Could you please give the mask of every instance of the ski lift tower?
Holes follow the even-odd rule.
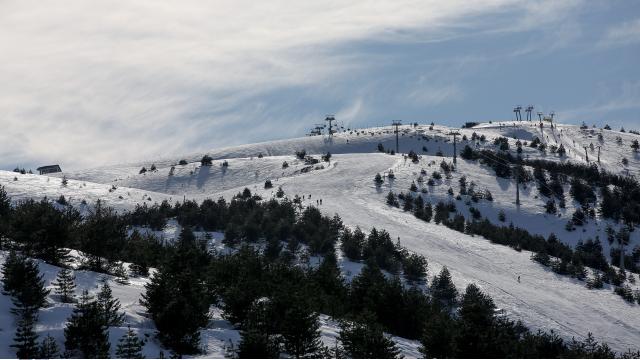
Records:
[[[457,136],[461,135],[460,134],[459,132],[453,132],[453,131],[448,134],[448,135],[452,135],[454,140],[453,141],[453,161],[454,165],[457,165],[457,147],[456,149],[457,141]]]
[[[526,109],[527,117],[527,121],[531,121],[532,119],[532,112],[534,108],[534,106],[532,105],[528,105]]]
[[[542,125],[543,113],[544,112],[537,112],[538,118],[539,116],[539,121],[540,125]]]
[[[333,133],[334,133],[333,128],[333,122],[336,121],[334,115],[327,115],[325,119],[325,121],[329,123],[329,126],[328,131],[329,137],[332,137]]]
[[[395,126],[395,132],[394,130],[396,137],[396,153],[399,153],[399,139],[398,137],[399,131],[398,127],[401,125],[401,121],[399,120],[396,120],[392,121],[392,126]]]
[[[551,111],[551,113],[549,115],[550,121],[553,126],[553,122],[555,115],[555,111]]]
[[[522,121],[521,116],[521,114],[522,106],[518,105],[519,106],[514,107],[513,112],[514,112],[516,116],[516,120],[518,121]]]

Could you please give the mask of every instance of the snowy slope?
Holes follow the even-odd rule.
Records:
[[[432,126],[420,125],[416,127],[408,125],[400,127],[399,142],[399,149],[403,154],[413,150],[420,154],[435,155],[438,150],[446,156],[451,156],[453,151],[452,136],[449,135],[453,130],[467,136],[469,140],[465,142],[458,138],[458,152],[466,144],[471,144],[471,136],[474,132],[487,138],[486,143],[479,143],[480,147],[494,148],[492,141],[495,137],[503,136],[508,138],[513,150],[517,140],[530,142],[535,136],[548,145],[564,145],[568,152],[566,157],[561,159],[555,154],[545,154],[524,145],[524,156],[528,158],[585,163],[584,148],[592,143],[596,146],[601,145],[601,166],[612,172],[640,176],[640,153],[634,153],[630,147],[632,139],[640,139],[640,135],[609,130],[591,129],[580,130],[579,126],[559,124],[552,129],[547,126],[541,129],[535,123],[525,122],[497,122],[480,124],[470,129],[459,129],[436,125]],[[104,183],[115,182],[142,176],[137,173],[144,165],[147,169],[154,163],[161,174],[168,175],[170,167],[183,159],[190,163],[198,163],[205,153],[211,156],[215,160],[256,157],[260,154],[267,156],[292,156],[296,151],[304,149],[311,154],[322,154],[328,151],[334,154],[377,153],[377,144],[382,144],[385,149],[395,150],[395,135],[391,127],[360,129],[339,133],[330,138],[326,136],[313,136],[215,149],[205,152],[180,156],[170,159],[152,159],[142,162],[115,165],[65,173],[69,178]],[[590,163],[597,159],[597,147],[593,152],[588,150]],[[621,165],[622,158],[628,158],[629,166]],[[598,142],[597,135],[601,131],[603,135],[603,142]],[[616,137],[622,138],[622,146],[616,143]],[[427,152],[423,152],[423,147],[427,147]]]
[[[471,129],[453,129],[441,126],[404,127],[400,136],[400,152],[407,152],[412,149],[423,156],[419,165],[406,161],[399,155],[393,156],[376,152],[378,143],[389,149],[395,149],[395,136],[390,127],[367,129],[337,134],[332,138],[317,136],[232,147],[207,152],[215,159],[212,167],[200,167],[199,160],[204,153],[65,173],[70,180],[67,189],[61,189],[59,179],[30,175],[18,175],[18,182],[12,182],[14,173],[0,173],[0,181],[14,197],[57,197],[63,192],[75,198],[104,198],[114,206],[128,209],[149,196],[152,201],[215,198],[222,196],[229,197],[247,187],[268,197],[281,185],[289,197],[299,194],[312,195],[304,205],[316,205],[316,200],[323,199],[321,210],[329,215],[337,212],[347,225],[369,229],[374,226],[388,230],[392,236],[400,236],[402,245],[427,257],[431,276],[443,265],[448,266],[458,287],[474,282],[481,286],[509,316],[522,320],[534,329],[553,329],[566,337],[584,337],[591,331],[619,352],[640,345],[640,306],[627,304],[609,289],[587,290],[583,283],[553,273],[529,259],[530,253],[490,243],[484,239],[459,233],[442,226],[423,222],[412,215],[385,205],[387,191],[406,191],[424,168],[428,174],[437,169],[442,158],[434,156],[440,150],[446,157],[452,154],[451,130],[456,130],[470,138],[473,131],[488,138],[477,146],[493,148],[492,139],[498,136],[508,136],[512,150],[518,139],[529,142],[536,136],[549,144],[563,144],[569,152],[565,158],[524,146],[524,156],[555,161],[585,162],[583,145],[601,145],[601,166],[615,173],[639,175],[640,159],[630,148],[631,141],[639,135],[603,130],[603,143],[598,142],[596,130],[566,125],[540,129],[533,123],[505,122],[479,125]],[[504,179],[496,179],[491,169],[458,159],[458,170],[449,181],[444,179],[428,189],[424,199],[433,202],[450,197],[446,192],[450,185],[458,193],[458,178],[462,175],[475,182],[478,190],[487,189],[493,194],[494,202],[481,201],[474,206],[496,223],[498,210],[505,210],[508,222],[545,236],[553,232],[570,245],[602,233],[605,224],[599,219],[571,233],[564,231],[564,225],[573,212],[572,200],[567,195],[567,210],[561,211],[559,217],[544,215],[543,200],[532,186],[521,190],[522,205],[518,208],[514,203],[514,184]],[[324,168],[301,174],[304,165],[292,155],[302,148],[313,154],[334,153],[331,164],[323,163]],[[376,188],[373,183],[373,175],[390,170],[396,172],[396,180]],[[154,163],[158,171],[138,174],[142,165],[149,169]],[[274,189],[263,190],[265,179],[273,180]],[[457,203],[458,210],[468,216],[464,200]],[[637,232],[633,234],[632,247],[640,242]],[[620,162],[624,156],[630,161],[626,167]],[[181,158],[187,160],[188,165],[176,165]],[[108,191],[115,184],[120,195]],[[228,160],[229,168],[220,167],[223,160]],[[589,151],[590,162],[598,156]],[[624,144],[616,145],[618,135]],[[282,169],[284,160],[291,166]],[[602,243],[608,255],[608,244]],[[465,145],[458,142],[458,151]],[[522,283],[515,281],[520,274]],[[168,176],[173,165],[173,176]]]
[[[60,178],[28,174],[22,174],[0,170],[0,183],[11,197],[14,202],[31,198],[39,200],[45,197],[51,200],[57,200],[62,194],[68,202],[80,209],[84,209],[83,199],[89,206],[100,198],[106,205],[123,210],[132,209],[138,204],[160,202],[165,199],[172,200],[171,196],[142,189],[137,189],[118,187],[114,189],[112,185],[103,183],[96,183],[71,179],[67,179],[67,185],[63,186]]]
[[[574,336],[584,338],[590,330],[618,351],[636,347],[640,342],[640,306],[627,304],[610,290],[587,290],[583,283],[553,273],[530,259],[530,252],[518,252],[508,247],[492,244],[482,238],[469,236],[432,223],[426,223],[398,209],[388,207],[385,203],[385,192],[375,188],[371,175],[404,163],[400,158],[381,155],[335,157],[333,171],[291,179],[283,179],[279,182],[288,194],[312,194],[312,203],[317,196],[323,199],[322,211],[329,214],[338,213],[346,224],[369,229],[374,226],[386,229],[393,236],[399,236],[404,247],[427,256],[432,276],[444,264],[451,270],[456,285],[461,288],[472,282],[476,283],[493,297],[498,307],[502,308],[508,316],[522,320],[534,329],[555,330],[567,338]],[[231,195],[240,189],[231,189],[226,194]],[[519,274],[523,280],[520,284],[516,279]]]
[[[115,358],[116,347],[120,338],[127,330],[127,324],[135,331],[140,338],[147,341],[142,350],[146,358],[158,358],[161,350],[168,357],[171,353],[157,341],[154,336],[156,330],[153,321],[146,317],[145,308],[138,303],[148,278],[131,278],[126,286],[117,282],[113,276],[86,271],[75,271],[76,281],[76,297],[80,296],[83,289],[89,290],[90,294],[96,294],[103,281],[107,281],[113,292],[113,296],[119,299],[125,316],[123,327],[109,327],[109,340],[111,344],[111,358]],[[40,310],[39,317],[35,330],[41,339],[47,335],[54,337],[60,348],[64,350],[64,329],[66,321],[73,311],[73,304],[66,304],[59,302],[51,283],[55,279],[60,268],[38,261],[40,271],[44,276],[45,286],[51,290],[46,307]],[[227,349],[239,343],[241,334],[228,322],[222,318],[219,309],[212,307],[211,311],[212,317],[207,328],[201,331],[201,347],[205,352],[198,357],[209,358],[224,358],[227,354]],[[11,346],[16,327],[16,318],[10,311],[12,304],[10,297],[0,292],[0,358],[15,358],[15,351]],[[334,348],[340,325],[325,315],[320,315],[322,341],[330,348]],[[420,357],[418,342],[398,337],[392,337],[405,357],[410,358]],[[4,262],[7,253],[0,251],[0,262]]]

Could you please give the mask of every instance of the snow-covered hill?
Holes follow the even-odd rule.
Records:
[[[76,281],[76,298],[86,289],[94,296],[105,281],[113,290],[113,296],[120,301],[125,316],[123,326],[109,328],[109,341],[111,345],[111,358],[116,358],[116,346],[129,325],[144,342],[143,355],[147,358],[159,358],[161,351],[168,357],[171,353],[154,337],[156,330],[153,321],[148,318],[144,308],[139,302],[145,284],[149,281],[148,277],[130,278],[127,284],[119,283],[113,276],[83,270],[75,271]],[[38,312],[38,324],[34,329],[41,339],[48,335],[52,336],[62,349],[65,340],[64,333],[65,323],[73,311],[74,304],[62,303],[54,293],[54,288],[52,284],[61,268],[38,261],[38,265],[46,286],[51,292],[47,299],[47,305]],[[239,331],[233,328],[232,324],[222,318],[220,310],[212,306],[210,313],[212,317],[207,328],[201,331],[201,346],[204,351],[202,358],[223,358],[227,356],[227,351],[237,345],[240,339]],[[16,318],[10,311],[13,305],[11,297],[0,292],[0,358],[15,358],[15,349],[10,347],[16,328]],[[321,338],[325,345],[332,348],[335,344],[339,331],[339,324],[325,315],[320,315]],[[392,338],[406,358],[416,358],[420,356],[418,342],[394,336]],[[7,253],[0,251],[0,262],[4,262]],[[76,258],[81,257],[77,252],[73,252]]]
[[[55,199],[64,194],[75,205],[85,199],[89,204],[96,199],[105,199],[108,204],[119,209],[131,209],[136,203],[224,197],[228,198],[247,187],[269,198],[280,185],[288,196],[307,195],[304,204],[316,205],[322,198],[321,210],[329,215],[337,212],[347,225],[367,229],[377,227],[386,229],[406,247],[427,257],[431,276],[444,264],[449,268],[458,287],[474,282],[493,297],[497,305],[510,317],[522,320],[534,329],[554,330],[564,337],[586,337],[589,331],[618,351],[639,347],[640,338],[640,306],[627,303],[609,289],[588,290],[582,282],[558,275],[530,260],[530,253],[491,243],[485,239],[456,232],[443,226],[418,220],[411,214],[385,205],[385,197],[389,190],[406,192],[412,182],[417,180],[423,168],[428,174],[437,169],[444,156],[448,162],[453,152],[451,132],[456,130],[468,140],[458,139],[458,152],[466,144],[477,145],[471,141],[473,132],[487,139],[477,147],[495,149],[492,139],[501,136],[507,137],[513,150],[517,140],[530,142],[536,137],[548,145],[562,145],[568,150],[565,158],[523,145],[523,156],[527,158],[586,163],[585,146],[590,162],[597,161],[597,146],[600,146],[600,166],[613,173],[640,176],[640,157],[630,149],[631,141],[640,135],[566,125],[539,128],[534,122],[479,124],[471,129],[454,129],[442,126],[401,126],[400,152],[414,151],[423,156],[417,165],[399,155],[390,155],[378,152],[378,143],[386,149],[395,149],[395,135],[390,127],[352,130],[329,137],[319,136],[269,142],[212,150],[207,153],[214,159],[212,166],[200,166],[201,153],[98,168],[64,173],[69,180],[67,186],[62,186],[60,178],[0,172],[0,182],[14,199],[47,197]],[[496,224],[499,210],[505,211],[506,221],[546,237],[552,232],[569,245],[603,234],[606,221],[599,218],[574,232],[567,232],[564,227],[576,204],[570,204],[556,216],[544,214],[544,201],[533,185],[521,190],[521,207],[514,205],[515,185],[511,180],[496,178],[492,170],[485,166],[458,158],[458,168],[451,179],[442,179],[433,186],[419,185],[427,188],[426,196],[433,203],[441,199],[454,199],[446,192],[450,186],[457,192],[458,180],[463,175],[479,189],[490,190],[494,202],[481,201],[473,205]],[[321,162],[304,173],[305,163],[294,156],[295,152],[303,149],[315,156],[329,152],[333,155],[330,163]],[[377,188],[372,179],[377,172],[383,174],[392,169],[397,177]],[[130,294],[123,295],[122,303],[139,295],[133,282]],[[632,234],[631,248],[640,243],[638,232]],[[269,178],[275,187],[265,191],[263,184]],[[150,169],[153,164],[157,170],[140,174],[140,168]],[[467,216],[463,200],[456,206]],[[605,255],[610,251],[605,240]],[[180,160],[186,160],[186,165],[179,165]]]

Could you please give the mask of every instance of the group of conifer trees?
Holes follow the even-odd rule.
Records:
[[[64,331],[64,352],[53,337],[48,334],[39,342],[39,337],[34,328],[38,321],[38,315],[41,308],[47,307],[50,290],[45,287],[45,282],[36,261],[14,251],[10,251],[2,266],[3,293],[12,297],[14,306],[11,311],[16,317],[17,326],[12,347],[16,349],[16,357],[21,358],[54,358],[67,357],[100,358],[109,357],[110,347],[107,328],[122,326],[125,314],[120,310],[120,301],[114,298],[110,287],[106,281],[95,297],[84,290],[78,300],[75,295],[75,277],[70,269],[62,268],[52,284],[61,302],[75,304],[73,312],[66,324]],[[142,358],[143,341],[129,328],[117,346],[116,355],[123,358]]]
[[[576,210],[567,224],[567,230],[572,230],[595,218],[597,197],[594,189],[600,186],[601,200],[598,211],[602,217],[622,222],[623,226],[618,232],[607,227],[607,239],[611,246],[611,264],[619,266],[624,260],[624,268],[635,273],[640,272],[640,246],[633,249],[630,254],[620,255],[628,241],[628,235],[640,221],[640,185],[632,178],[611,174],[592,165],[553,162],[541,160],[526,160],[514,157],[508,152],[496,152],[489,150],[473,150],[468,144],[461,153],[461,157],[468,160],[480,160],[494,169],[497,177],[515,177],[509,167],[509,163],[518,168],[517,172],[521,183],[536,181],[540,194],[550,199],[545,206],[547,212],[557,213],[555,199],[559,200],[560,207],[565,208],[564,184],[570,184],[570,195],[581,207]],[[592,284],[607,283],[616,286],[616,292],[627,300],[640,302],[640,293],[632,293],[628,286],[622,286],[626,279],[635,280],[633,275],[627,275],[624,269],[616,270],[605,260],[599,237],[581,242],[573,249],[563,243],[553,233],[546,239],[513,225],[505,226],[491,223],[487,218],[483,218],[477,209],[470,208],[471,220],[456,211],[456,203],[439,201],[434,207],[434,221],[461,232],[483,236],[493,242],[510,246],[517,250],[528,250],[537,253],[531,258],[550,268],[556,273],[586,280],[587,274],[585,266],[595,269],[595,278],[586,281],[589,288],[599,287]],[[398,207],[402,199],[404,210],[413,212],[419,218],[430,221],[430,217],[424,218],[425,213],[431,214],[431,204],[424,205],[420,195],[412,196],[416,191],[413,184],[408,195],[402,193],[397,196],[391,192],[387,197],[387,204]],[[462,201],[462,195],[468,195],[461,183],[460,195],[455,198]],[[533,166],[533,176],[523,165]],[[454,196],[450,188],[449,195]],[[498,140],[498,145],[505,140]]]
[[[82,248],[90,262],[86,268],[109,272],[112,265],[127,259],[143,259],[145,268],[156,268],[140,300],[156,325],[158,339],[177,356],[202,352],[199,333],[210,321],[209,306],[219,306],[224,317],[239,329],[242,339],[229,350],[239,357],[276,357],[285,354],[297,357],[396,357],[400,351],[389,334],[422,341],[424,356],[474,357],[478,355],[502,357],[557,356],[613,356],[612,351],[592,340],[567,342],[550,333],[531,333],[520,324],[495,315],[493,301],[476,286],[470,286],[460,296],[447,269],[443,268],[424,288],[427,269],[425,258],[408,253],[383,230],[372,230],[367,237],[359,230],[346,230],[339,217],[326,217],[313,207],[299,211],[288,199],[262,201],[247,189],[229,202],[223,200],[162,206],[166,218],[175,217],[184,227],[177,241],[167,244],[141,235],[136,231],[111,253],[105,255],[97,244],[85,244]],[[74,276],[71,270],[62,269],[52,284],[60,301],[75,303],[75,308],[65,327],[64,355],[86,357],[107,356],[110,346],[107,334],[109,327],[122,325],[122,311],[106,283],[95,296],[85,291],[76,300]],[[3,225],[3,247],[17,249],[7,257],[6,268],[24,266],[22,271],[3,270],[4,289],[17,299],[27,299],[18,309],[38,309],[44,306],[49,295],[35,262],[24,255],[38,255],[30,250],[39,237],[13,239],[16,207],[3,208],[0,200],[0,210],[10,214],[8,226]],[[118,214],[107,208],[95,210],[70,230],[70,239],[84,238],[99,242],[100,234],[109,234],[111,244],[120,244],[121,227],[128,228],[127,214]],[[26,324],[17,330],[15,346],[21,353],[36,357],[43,348],[57,350],[58,344],[48,336],[38,345],[31,318],[25,318]],[[222,253],[212,252],[207,245],[209,239],[195,237],[191,229],[221,230],[232,235],[224,241],[234,251]],[[336,248],[340,241],[348,257],[365,265],[351,281],[346,280],[338,264]],[[320,342],[321,313],[338,322],[340,330],[336,347]],[[137,357],[144,343],[130,329],[122,338],[116,354],[120,356]],[[304,260],[306,252],[322,259],[317,266],[311,266]],[[47,222],[32,222],[35,232],[46,231]],[[15,274],[30,274],[31,280],[14,280]],[[86,236],[75,233],[87,226],[94,226]],[[140,210],[138,223],[144,222],[144,210]]]

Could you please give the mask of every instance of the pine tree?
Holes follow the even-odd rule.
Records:
[[[380,325],[372,321],[370,316],[366,316],[358,322],[350,321],[342,321],[339,335],[339,339],[342,344],[342,348],[348,358],[373,358],[386,359],[397,358],[400,353],[400,351],[392,340],[385,336]]]
[[[427,202],[427,203],[424,208],[423,215],[423,220],[427,222],[430,222],[432,218],[433,214],[433,208],[430,202]]]
[[[204,155],[201,160],[201,166],[211,166],[212,164],[213,158],[208,155]]]
[[[357,261],[362,258],[363,247],[365,242],[365,234],[358,228],[352,233],[348,228],[344,229],[341,238],[341,248],[345,256],[351,260]]]
[[[14,251],[14,250],[10,251],[3,264],[1,269],[3,278],[3,294],[7,295],[11,295],[18,290],[22,283],[23,265],[24,259],[20,256]]]
[[[426,278],[427,266],[427,261],[425,257],[418,254],[413,253],[404,257],[403,262],[403,272],[405,276],[410,282],[417,281],[421,281]]]
[[[11,252],[3,265],[2,271],[3,273],[4,293],[12,296],[14,305],[12,312],[20,316],[30,313],[36,320],[37,316],[37,310],[45,305],[49,290],[45,289],[43,277],[40,273],[36,262],[13,252]]]
[[[318,314],[311,310],[311,304],[304,298],[299,296],[294,296],[293,300],[288,305],[280,320],[280,331],[282,338],[285,351],[290,355],[296,358],[316,357],[323,347],[320,337]]]
[[[68,259],[69,247],[73,240],[73,233],[80,220],[80,213],[71,206],[59,211],[49,200],[44,199],[40,201],[29,200],[18,203],[13,211],[10,231],[12,240],[19,244],[20,248],[25,255],[39,259],[52,264],[62,264]]]
[[[337,258],[334,252],[325,255],[321,263],[317,269],[311,273],[311,286],[317,296],[317,307],[321,313],[334,317],[340,316],[345,312],[347,295],[347,289],[341,270],[338,266]]]
[[[103,206],[101,201],[98,200],[92,212],[87,216],[82,224],[80,234],[81,234],[80,243],[81,250],[85,251],[87,257],[84,265],[91,270],[97,272],[108,273],[116,259],[117,256],[126,245],[127,241],[126,225],[123,220],[116,212],[113,208]]]
[[[76,287],[75,282],[75,276],[71,270],[66,268],[62,268],[58,273],[56,279],[51,283],[54,285],[56,294],[60,295],[62,303],[70,303],[74,301],[75,297],[74,292]]]
[[[128,285],[129,283],[129,274],[128,276],[127,270],[122,262],[118,262],[114,267],[113,271],[113,275],[117,278],[115,280],[118,284],[123,285]]]
[[[273,317],[271,303],[267,300],[261,299],[256,301],[251,305],[242,329],[240,333],[242,338],[238,346],[237,353],[239,358],[278,358],[280,354],[280,338],[275,332]]]
[[[11,200],[6,192],[5,187],[0,185],[0,248],[2,248],[3,243],[3,238],[8,235],[9,227],[9,220],[11,217],[13,209],[11,205]]]
[[[238,346],[237,354],[239,358],[255,359],[264,358],[264,359],[271,358],[278,358],[280,353],[278,340],[272,335],[267,335],[259,331],[252,329],[241,331],[241,340]]]
[[[16,349],[16,356],[21,359],[38,357],[37,334],[33,331],[35,320],[32,314],[27,312],[23,314],[18,322],[18,326],[15,333],[14,342],[15,343],[10,346]]]
[[[635,138],[632,142],[631,147],[632,148],[634,152],[638,152],[640,148],[640,144],[638,140],[636,139]]]
[[[558,147],[557,153],[559,156],[564,157],[566,154],[566,150],[564,146],[562,145],[564,144],[560,144],[559,149]]]
[[[111,289],[107,282],[104,282],[101,289],[97,295],[97,303],[103,316],[105,325],[108,326],[120,326],[124,319],[124,313],[120,311],[121,305],[118,299],[113,297]]]
[[[417,186],[416,186],[415,182],[412,182],[410,187],[410,191],[413,192],[417,192],[418,190]]]
[[[144,345],[144,341],[139,339],[136,333],[128,325],[128,330],[119,340],[119,344],[117,345],[116,354],[118,358],[133,359],[139,359],[144,358],[142,353],[142,349]]]
[[[388,205],[398,207],[399,205],[398,201],[396,198],[395,194],[391,191],[390,191],[387,196],[387,203]]]
[[[179,354],[192,354],[197,353],[200,339],[200,328],[206,326],[209,320],[208,316],[210,297],[202,279],[208,259],[205,249],[197,243],[195,237],[189,228],[184,228],[180,235],[179,241],[172,250],[168,259],[153,276],[150,282],[145,285],[146,290],[141,299],[141,304],[146,307],[158,330],[158,336],[163,343]]]
[[[424,356],[426,358],[450,358],[454,357],[455,345],[454,339],[455,337],[456,328],[454,323],[447,313],[443,312],[438,312],[430,317],[426,323],[423,332],[421,340],[421,346],[419,350]]]
[[[490,351],[496,351],[497,346],[494,345],[494,341],[500,341],[491,337],[495,336],[492,330],[494,327],[494,314],[495,306],[492,299],[487,295],[481,292],[479,288],[474,284],[470,284],[462,297],[458,314],[459,331],[456,342],[456,357],[465,358],[474,357],[480,354],[491,355]]]
[[[100,307],[94,299],[89,294],[87,290],[84,290],[64,330],[65,338],[65,347],[67,352],[74,357],[95,358],[104,358],[108,357],[110,346],[108,335],[108,327],[105,323],[103,313]]]
[[[42,359],[50,359],[61,358],[58,345],[56,341],[53,337],[48,334],[42,341],[39,347],[38,357]]]
[[[381,185],[384,181],[381,176],[380,173],[377,173],[375,176],[374,181],[376,185]]]
[[[434,298],[440,301],[443,305],[447,306],[451,306],[455,305],[458,293],[452,281],[451,276],[446,266],[444,266],[441,271],[438,275],[434,277],[431,287],[431,292]]]

